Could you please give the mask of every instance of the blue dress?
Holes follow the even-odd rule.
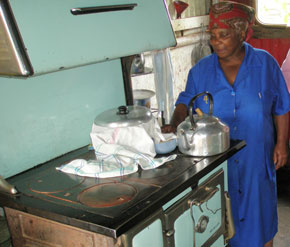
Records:
[[[217,55],[214,53],[204,58],[190,70],[185,91],[180,93],[176,105],[180,103],[188,105],[192,97],[197,94],[206,91],[212,94],[214,102],[213,115],[219,118],[230,127],[230,139],[240,139],[246,141],[247,146],[228,160],[228,188],[232,203],[234,221],[237,234],[230,241],[231,247],[261,247],[275,236],[278,228],[276,182],[276,174],[273,160],[273,156],[275,131],[273,121],[273,115],[283,115],[289,111],[289,95],[286,84],[276,60],[268,52],[253,47],[244,41],[245,55],[233,85],[229,84],[219,64]],[[207,114],[209,107],[209,101],[207,97],[200,96],[196,102],[196,106]]]

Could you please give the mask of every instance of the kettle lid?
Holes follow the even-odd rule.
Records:
[[[113,128],[118,127],[124,127],[140,125],[140,124],[149,122],[152,118],[152,114],[150,110],[147,107],[134,105],[135,106],[119,106],[118,108],[114,108],[103,112],[101,113],[95,118],[94,123],[95,124],[99,126],[105,127],[109,127]]]

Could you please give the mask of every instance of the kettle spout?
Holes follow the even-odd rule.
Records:
[[[193,135],[191,139],[193,140],[189,141],[186,135],[184,130],[182,130],[180,132],[183,137],[184,137],[185,147],[183,147],[187,150],[194,149]]]

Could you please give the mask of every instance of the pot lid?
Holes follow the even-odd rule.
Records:
[[[135,106],[119,106],[121,107],[111,109],[101,113],[95,118],[94,123],[99,126],[115,128],[116,127],[122,127],[135,126],[149,121],[152,119],[152,115],[150,110],[147,107],[134,105]]]

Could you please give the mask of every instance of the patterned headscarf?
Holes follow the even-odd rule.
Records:
[[[228,1],[226,2],[220,2],[213,5],[210,9],[210,15],[209,30],[216,28],[223,28],[227,29],[229,28],[238,29],[242,24],[244,31],[248,30],[247,34],[246,41],[249,40],[253,32],[251,28],[253,24],[254,20],[254,10],[252,7],[239,3]]]

